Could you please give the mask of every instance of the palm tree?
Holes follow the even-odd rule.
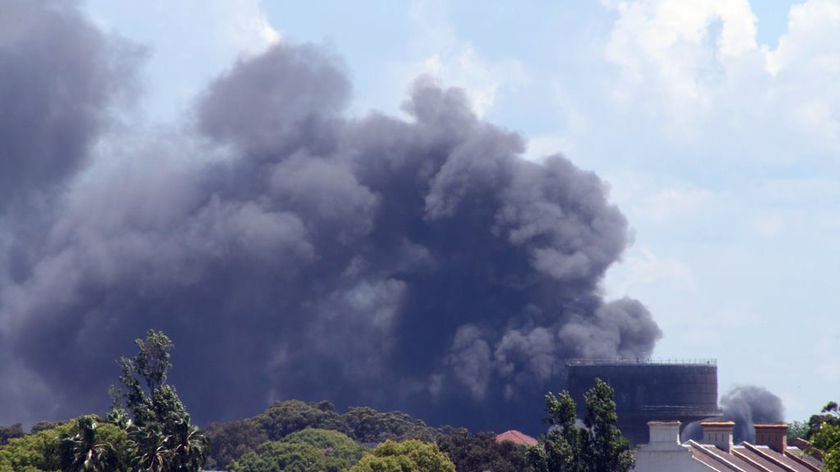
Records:
[[[89,472],[114,471],[116,464],[116,455],[113,445],[106,442],[97,442],[96,431],[96,418],[91,415],[81,417],[77,421],[79,432],[73,436],[67,435],[61,438],[61,472]]]
[[[176,471],[191,472],[195,472],[200,471],[205,460],[208,448],[208,441],[205,435],[200,432],[199,428],[190,424],[188,420],[182,420],[173,424],[173,430],[170,436],[168,437],[171,448],[172,470]]]
[[[129,451],[132,465],[134,470],[146,472],[160,472],[169,471],[170,452],[167,446],[168,437],[163,435],[161,431],[157,428],[151,427],[141,427],[132,426],[129,432],[129,436],[132,444]]]

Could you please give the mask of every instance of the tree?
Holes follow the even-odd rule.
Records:
[[[61,472],[94,472],[119,470],[121,464],[117,451],[112,443],[102,440],[97,435],[97,418],[93,415],[86,415],[77,419],[77,433],[73,435],[68,434],[61,436]]]
[[[346,470],[358,462],[365,450],[347,436],[337,431],[309,428],[288,435],[281,441],[272,441],[264,443],[254,452],[248,453],[230,465],[227,470],[234,472],[278,472],[282,471],[305,472],[338,472]]]
[[[364,455],[357,465],[352,468],[349,472],[455,472],[455,466],[446,454],[441,451],[436,444],[428,443],[413,439],[401,442],[386,441],[378,446],[372,451]]]
[[[114,462],[106,461],[110,467],[102,469],[116,472],[128,470],[121,452],[126,450],[128,441],[126,431],[112,424],[99,422],[95,415],[89,415],[58,424],[52,428],[42,429],[24,436],[11,439],[8,444],[0,447],[0,472],[30,472],[67,470],[67,464],[62,465],[62,459],[66,460],[67,446],[63,439],[73,438],[94,445],[108,445],[115,450]],[[90,424],[95,424],[95,434],[91,439]],[[79,450],[96,450],[98,447],[84,447]],[[82,435],[88,435],[85,440]]]
[[[358,441],[365,443],[378,443],[389,439],[397,441],[409,439],[420,439],[426,441],[433,441],[440,436],[439,431],[429,427],[421,420],[413,418],[409,414],[399,411],[381,412],[369,407],[352,407],[340,417],[347,430],[349,435]]]
[[[332,403],[326,401],[318,402],[305,402],[298,400],[290,400],[274,403],[261,414],[253,419],[258,426],[265,432],[270,440],[280,440],[288,434],[308,428],[320,428],[344,431],[346,429],[340,417]]]
[[[21,423],[16,423],[9,426],[0,426],[0,446],[7,444],[10,439],[24,436],[24,432]]]
[[[823,452],[823,461],[825,465],[825,471],[830,472],[840,472],[840,413],[837,402],[831,401],[823,407],[820,415],[812,415],[809,421],[809,437],[814,447]]]
[[[541,445],[530,449],[528,455],[530,461],[536,472],[593,472],[608,471],[625,472],[633,469],[634,461],[627,439],[623,437],[617,425],[616,407],[612,388],[600,379],[595,379],[595,385],[583,395],[587,412],[582,426],[577,425],[575,417],[576,404],[568,392],[563,390],[557,397],[550,393],[546,397],[546,417],[544,421],[551,426],[549,432],[544,438]]]
[[[570,394],[566,391],[561,391],[558,397],[549,392],[545,397],[546,407],[546,416],[542,421],[549,425],[549,431],[542,441],[541,445],[532,447],[528,452],[528,458],[536,472],[582,472],[586,470],[583,458],[583,448],[582,433],[575,424],[575,417],[576,405]]]
[[[528,470],[529,466],[526,454],[527,449],[523,446],[507,441],[497,442],[494,433],[484,432],[486,433],[470,434],[465,428],[457,428],[440,437],[437,442],[440,449],[450,457],[458,472],[482,472],[486,471],[501,472],[518,472]]]
[[[259,446],[269,440],[267,435],[252,419],[244,419],[235,421],[220,423],[211,423],[206,427],[205,432],[210,444],[209,458],[206,467],[213,469],[225,469],[235,460],[250,452],[256,451]]]
[[[162,332],[149,330],[145,339],[135,339],[139,352],[133,357],[121,357],[118,361],[122,371],[120,378],[123,388],[113,388],[114,404],[108,416],[126,426],[131,444],[129,450],[133,466],[139,470],[160,472],[167,471],[199,471],[204,463],[208,448],[208,441],[198,428],[190,423],[190,417],[174,388],[166,383],[168,371],[172,365],[169,360],[173,342]]]

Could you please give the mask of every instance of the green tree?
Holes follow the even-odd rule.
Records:
[[[399,441],[410,439],[419,439],[430,442],[434,441],[440,436],[440,432],[433,428],[428,427],[424,422],[400,411],[380,412],[370,407],[353,407],[341,416],[341,420],[346,429],[348,435],[363,443],[378,443],[389,439]]]
[[[282,441],[270,441],[259,446],[256,451],[248,453],[232,463],[227,469],[232,472],[278,472],[283,471],[306,472],[338,472],[346,470],[358,462],[365,450],[347,436],[337,431],[310,428],[287,435]]]
[[[620,472],[632,470],[634,463],[634,458],[627,439],[623,436],[617,425],[618,418],[614,398],[614,391],[608,384],[596,378],[594,387],[584,394],[584,398],[587,410],[587,414],[584,420],[588,434],[584,433],[588,447],[584,449],[584,457],[594,471],[609,471]]]
[[[107,441],[103,441],[97,434],[97,418],[93,415],[86,415],[77,419],[77,433],[73,435],[68,434],[61,436],[61,472],[89,472],[112,471],[120,468],[120,458],[113,444]]]
[[[229,464],[250,452],[254,452],[263,443],[268,441],[268,436],[252,419],[244,419],[235,421],[220,423],[211,423],[206,427],[205,432],[210,444],[209,458],[205,467],[212,469],[226,469]]]
[[[346,430],[340,416],[332,403],[326,401],[318,402],[305,402],[298,400],[290,400],[274,403],[261,414],[252,419],[265,432],[269,439],[275,441],[280,440],[288,434],[308,428],[322,428],[342,431]]]
[[[365,454],[356,466],[352,467],[351,472],[455,472],[455,466],[446,454],[441,451],[436,444],[423,442],[415,439],[400,442],[386,441],[378,446],[372,451]]]
[[[108,417],[126,425],[131,442],[129,453],[133,466],[139,470],[159,472],[168,471],[199,471],[204,463],[208,448],[207,440],[197,427],[191,424],[190,417],[174,388],[166,383],[168,370],[172,365],[169,359],[173,343],[163,332],[149,330],[145,339],[137,339],[138,353],[131,357],[121,357],[118,361],[122,371],[120,379],[123,388],[112,388],[115,403]]]
[[[0,446],[7,444],[10,439],[24,436],[24,432],[21,423],[16,423],[9,426],[0,426]]]
[[[30,472],[62,470],[62,462],[67,446],[62,439],[80,437],[84,434],[84,426],[80,427],[80,423],[86,423],[88,418],[97,421],[95,416],[79,417],[74,421],[55,423],[54,427],[40,430],[21,437],[10,439],[9,443],[0,448],[0,472]],[[127,469],[120,451],[126,451],[128,442],[127,435],[124,430],[112,424],[97,422],[95,428],[95,439],[89,442],[93,444],[108,444],[116,451],[116,461],[111,463],[112,467],[103,470],[116,471],[123,471]]]
[[[526,447],[507,441],[497,442],[494,433],[487,432],[475,434],[470,434],[465,428],[457,428],[442,436],[437,441],[439,448],[450,457],[458,472],[482,472],[486,471],[501,472],[521,472],[529,469],[529,465],[526,455]]]
[[[583,395],[587,413],[581,426],[577,426],[575,416],[576,404],[568,392],[563,391],[557,397],[550,393],[546,396],[546,417],[544,421],[551,426],[549,432],[543,439],[542,444],[529,449],[529,459],[536,472],[597,472],[606,471],[625,472],[633,469],[634,461],[627,439],[623,437],[617,425],[616,407],[612,388],[600,379],[595,379],[595,385]]]
[[[840,413],[837,402],[831,401],[823,407],[820,415],[812,415],[809,421],[809,437],[814,447],[823,452],[823,461],[825,465],[825,471],[830,472],[840,472]]]

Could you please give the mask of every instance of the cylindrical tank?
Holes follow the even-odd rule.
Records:
[[[661,421],[678,420],[684,425],[701,419],[721,415],[718,407],[717,368],[715,360],[667,362],[663,361],[634,361],[612,360],[607,361],[576,360],[567,362],[567,388],[576,402],[579,417],[583,418],[587,414],[582,394],[594,385],[594,379],[599,378],[609,384],[615,392],[616,409],[620,429],[632,444],[648,443],[647,422],[653,420]]]

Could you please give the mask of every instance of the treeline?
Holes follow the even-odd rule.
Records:
[[[367,449],[388,441],[399,443],[412,440],[434,445],[451,459],[458,471],[478,471],[491,470],[505,472],[523,471],[528,468],[525,448],[509,442],[497,443],[492,432],[473,434],[463,428],[444,427],[440,428],[431,427],[401,411],[381,412],[369,407],[353,407],[340,414],[331,402],[306,402],[298,400],[276,402],[260,414],[250,418],[235,421],[209,424],[205,432],[211,444],[206,468],[213,469],[261,471],[270,469],[254,467],[263,462],[260,457],[273,457],[265,463],[283,463],[282,456],[293,452],[291,445],[312,444],[313,441],[302,441],[301,433],[307,433],[311,439],[317,432],[323,436],[325,430],[339,434],[330,436],[334,441],[321,449],[344,450],[343,457],[353,457],[351,444]],[[342,437],[348,441],[338,441]],[[243,467],[247,463],[251,468]]]
[[[381,412],[368,407],[353,407],[340,414],[331,403],[293,400],[274,403],[259,415],[241,420],[211,424],[203,431],[193,424],[174,387],[166,383],[172,342],[163,332],[149,331],[145,339],[137,339],[138,354],[117,360],[122,370],[118,387],[112,388],[113,405],[106,416],[86,415],[62,423],[37,423],[27,435],[20,424],[0,427],[0,472],[129,472],[198,472],[203,469],[222,469],[233,472],[483,472],[560,471],[599,472],[603,470],[626,472],[634,466],[628,443],[618,430],[612,388],[599,380],[584,396],[587,413],[581,426],[575,418],[575,404],[567,392],[546,395],[546,422],[551,428],[538,445],[529,449],[508,441],[497,442],[494,432],[473,434],[463,428],[433,428],[401,411]]]

